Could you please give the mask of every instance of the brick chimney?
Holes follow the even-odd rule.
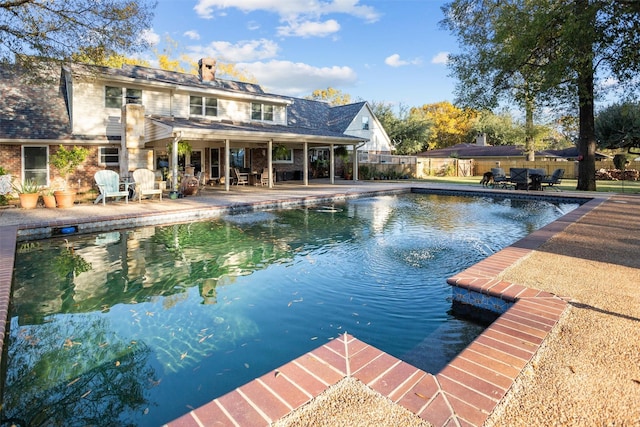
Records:
[[[215,79],[216,64],[216,60],[212,58],[203,58],[198,61],[199,71],[199,77],[202,82],[207,81],[214,81]]]

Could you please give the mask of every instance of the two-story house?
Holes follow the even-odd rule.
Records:
[[[322,102],[265,93],[259,85],[215,78],[215,60],[203,58],[197,75],[126,65],[119,69],[73,64],[60,67],[45,67],[41,72],[50,78],[45,82],[31,83],[15,69],[0,69],[0,166],[20,180],[35,178],[40,185],[49,186],[57,175],[49,166],[48,157],[61,145],[85,146],[90,149],[90,156],[71,178],[72,183],[85,190],[93,186],[93,176],[97,170],[110,168],[125,176],[137,168],[148,168],[164,174],[175,185],[178,172],[187,168],[204,174],[208,180],[225,183],[228,190],[232,167],[250,171],[273,170],[278,180],[296,179],[307,185],[315,160],[324,159],[329,166],[332,183],[336,172],[335,147],[346,146],[350,155],[346,161],[357,162],[356,150],[388,153],[392,149],[389,138],[366,102],[334,107]],[[180,150],[182,143],[190,148],[184,152]]]

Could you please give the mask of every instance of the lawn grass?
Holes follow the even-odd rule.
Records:
[[[640,193],[640,181],[612,181],[598,180],[596,183],[596,192],[604,192],[625,193],[636,194]],[[425,181],[432,182],[453,184],[476,185],[480,187],[481,176],[471,176],[467,177],[428,177]],[[575,191],[577,186],[577,180],[573,179],[563,179],[561,184],[556,186],[555,187],[562,191]]]

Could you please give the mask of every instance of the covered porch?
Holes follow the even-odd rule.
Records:
[[[349,166],[352,180],[357,181],[357,150],[367,140],[334,132],[326,132],[322,135],[315,134],[317,130],[258,124],[238,124],[219,122],[153,118],[148,120],[145,148],[153,150],[156,169],[166,168],[168,185],[172,189],[178,189],[180,177],[188,167],[190,172],[203,174],[206,182],[219,184],[228,192],[234,182],[234,168],[250,177],[249,184],[257,183],[263,171],[271,171],[265,184],[272,189],[277,181],[299,181],[304,186],[308,186],[310,179],[327,178],[330,184],[334,184],[338,166]],[[188,144],[188,152],[179,150],[181,144]]]

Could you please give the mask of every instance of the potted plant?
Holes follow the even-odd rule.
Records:
[[[19,196],[21,207],[25,209],[32,209],[36,207],[39,197],[39,190],[38,185],[35,179],[31,178],[19,184],[13,186],[13,187]]]
[[[40,192],[43,199],[44,204],[46,208],[56,208],[56,202],[55,198],[54,191],[52,188],[46,187],[40,190]]]
[[[74,146],[71,150],[60,145],[58,149],[54,154],[50,156],[50,162],[59,172],[64,178],[64,188],[55,190],[54,194],[58,208],[65,208],[72,207],[75,200],[75,190],[70,189],[68,181],[69,176],[79,165],[83,163],[90,151],[83,147]]]

